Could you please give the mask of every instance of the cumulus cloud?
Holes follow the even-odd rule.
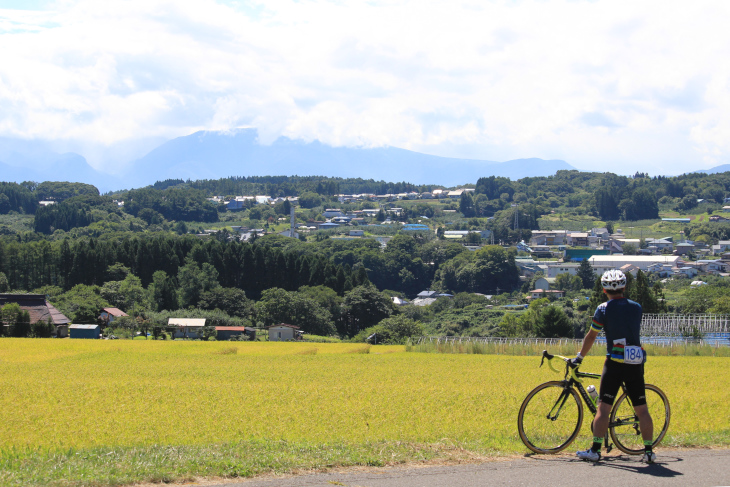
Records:
[[[596,169],[596,164],[610,164],[613,171],[629,173],[638,169],[667,173],[726,163],[730,152],[729,67],[724,60],[730,47],[730,4],[713,1],[542,0],[445,2],[426,0],[371,1],[287,0],[214,1],[132,0],[115,1],[61,0],[42,11],[0,10],[0,136],[80,141],[111,146],[125,141],[186,135],[200,129],[223,130],[235,127],[257,127],[263,143],[284,136],[341,145],[372,147],[390,145],[437,154],[500,160],[522,157],[562,158],[577,166]]]

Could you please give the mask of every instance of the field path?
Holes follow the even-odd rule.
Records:
[[[730,449],[693,449],[689,450],[659,450],[659,462],[653,465],[644,465],[638,462],[638,457],[612,455],[597,464],[583,462],[570,455],[521,457],[475,464],[439,466],[409,466],[401,467],[349,469],[324,473],[219,483],[204,483],[210,487],[330,487],[334,485],[352,487],[481,487],[491,485],[527,486],[532,485],[560,486],[565,485],[601,485],[607,483],[613,485],[670,486],[730,486]]]

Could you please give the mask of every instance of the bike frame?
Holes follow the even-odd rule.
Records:
[[[568,397],[570,389],[577,389],[585,404],[595,419],[597,412],[597,407],[593,402],[582,384],[582,378],[601,379],[601,374],[583,372],[579,371],[577,367],[571,367],[569,358],[558,355],[550,355],[544,350],[542,359],[547,358],[550,369],[557,373],[561,372],[553,367],[551,360],[556,357],[566,361],[566,368],[563,381],[564,392],[558,399],[553,407],[550,411],[550,418],[554,420],[558,415]],[[620,420],[619,421],[610,423],[604,439],[607,452],[611,451],[613,446],[610,441],[609,431],[612,426],[626,425],[626,421]],[[638,429],[638,419],[635,415],[633,423],[634,427]],[[625,392],[625,387],[622,383],[621,388],[622,392]],[[626,399],[631,404],[630,399]]]

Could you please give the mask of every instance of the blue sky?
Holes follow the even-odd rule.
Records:
[[[30,10],[42,10],[47,8],[51,5],[51,1],[47,0],[0,0],[0,9],[7,9]]]
[[[202,130],[256,127],[264,144],[283,136],[339,146],[394,146],[437,155],[501,161],[526,157],[562,159],[579,168],[623,173],[675,174],[730,163],[730,6],[730,2],[657,0],[529,0],[515,1],[355,0],[273,0],[261,1],[99,0],[15,1],[0,0],[0,137],[44,140],[78,151],[102,171],[123,162],[110,156],[123,146],[126,155],[150,149],[152,143]]]

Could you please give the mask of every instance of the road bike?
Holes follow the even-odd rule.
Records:
[[[528,394],[521,405],[518,416],[518,431],[523,442],[532,452],[545,454],[558,453],[570,445],[578,435],[581,429],[584,413],[583,401],[594,417],[597,412],[597,405],[583,386],[583,379],[600,379],[600,374],[581,372],[578,366],[572,365],[569,358],[558,355],[553,355],[543,350],[540,367],[546,359],[551,370],[560,373],[551,363],[554,358],[562,359],[565,363],[564,379],[560,381],[550,381],[539,385]],[[644,453],[644,444],[639,428],[639,422],[623,384],[622,392],[612,407],[609,418],[609,425],[604,444],[608,453],[612,448],[609,437],[618,449],[627,454],[638,455]],[[659,444],[668,430],[671,415],[669,401],[665,393],[654,385],[646,384],[646,400],[654,426],[653,446]]]

